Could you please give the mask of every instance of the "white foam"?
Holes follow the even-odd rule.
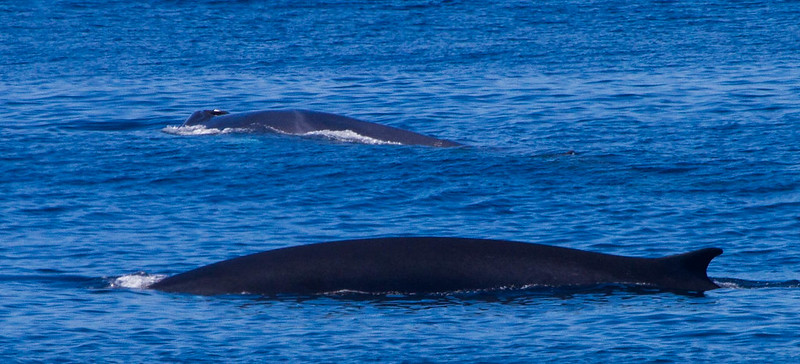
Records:
[[[740,289],[744,288],[743,286],[735,282],[727,281],[725,281],[711,280],[720,287],[723,288],[736,289]]]
[[[169,134],[185,136],[204,135],[210,135],[225,134],[241,132],[248,132],[248,129],[238,128],[223,128],[225,129],[208,128],[203,125],[195,125],[191,126],[167,126],[161,130]]]
[[[369,137],[359,134],[351,130],[317,130],[305,133],[289,133],[270,127],[265,128],[279,134],[316,137],[322,137],[336,141],[377,145],[402,145],[402,143],[387,141]],[[165,126],[162,131],[169,134],[185,136],[208,135],[213,135],[235,133],[247,133],[253,131],[245,128],[225,128],[223,129],[209,128],[203,125],[194,125],[192,126]]]
[[[386,141],[365,136],[350,130],[317,130],[298,135],[307,136],[320,136],[337,141],[361,143],[363,144],[384,145],[388,144],[395,145],[402,145],[402,143]]]
[[[139,272],[121,276],[110,281],[111,288],[143,289],[147,288],[151,285],[167,277],[167,275],[159,274],[153,274],[153,275],[143,272]]]

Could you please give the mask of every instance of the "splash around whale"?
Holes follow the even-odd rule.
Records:
[[[226,111],[216,110],[197,110],[186,120],[180,128],[173,128],[179,134],[207,134],[212,130],[220,132],[235,131],[257,133],[277,133],[307,136],[324,136],[334,139],[373,144],[386,144],[419,145],[439,147],[456,147],[462,144],[417,133],[385,125],[364,121],[340,115],[306,110],[292,110],[258,111],[232,114]]]
[[[497,240],[432,237],[410,237],[351,240],[320,243],[272,250],[222,261],[169,277],[149,286],[159,291],[208,295],[231,294],[258,294],[265,295],[292,294],[311,295],[344,292],[354,292],[374,294],[416,294],[524,289],[534,287],[575,287],[614,284],[641,286],[676,292],[702,292],[720,287],[708,278],[706,270],[711,260],[723,252],[717,248],[708,248],[682,254],[658,258],[626,257],[537,244]]]

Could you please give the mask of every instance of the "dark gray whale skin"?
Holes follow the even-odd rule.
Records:
[[[320,243],[272,250],[222,261],[166,278],[149,287],[161,291],[208,295],[249,293],[265,295],[288,294],[320,294],[347,291],[379,294],[392,293],[409,294],[508,289],[538,286],[560,287],[611,284],[639,285],[680,292],[700,292],[720,288],[707,277],[706,270],[711,260],[722,253],[722,249],[710,248],[659,258],[642,258],[618,256],[537,244],[495,240],[431,237],[410,237],[406,238],[381,238]]]
[[[303,135],[310,132],[323,130],[340,131],[350,130],[360,135],[386,142],[397,143],[408,145],[420,145],[440,147],[450,147],[461,146],[461,144],[447,140],[435,138],[405,130],[384,125],[363,121],[348,117],[334,114],[303,110],[261,111],[231,114],[225,111],[215,110],[203,110],[195,112],[184,122],[183,126],[203,125],[208,128],[222,129],[229,128],[242,128],[254,132],[278,132]]]

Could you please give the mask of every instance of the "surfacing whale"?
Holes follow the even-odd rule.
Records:
[[[706,270],[711,260],[722,253],[722,249],[710,248],[659,258],[626,257],[537,244],[497,240],[433,237],[410,237],[351,240],[312,244],[272,250],[222,261],[166,278],[149,286],[156,290],[206,295],[233,294],[258,294],[265,295],[288,294],[321,294],[342,292],[419,294],[547,287],[589,286],[607,284],[635,285],[680,292],[700,292],[720,288],[708,278]]]
[[[440,147],[453,147],[463,145],[449,140],[440,139],[393,127],[360,120],[344,116],[320,112],[301,110],[267,111],[260,111],[232,114],[226,111],[216,110],[201,110],[195,112],[184,122],[183,126],[203,125],[208,128],[221,129],[233,128],[242,129],[252,132],[276,132],[288,134],[301,135],[319,131],[350,131],[364,137],[371,138],[383,143],[395,143],[407,145],[420,145]]]

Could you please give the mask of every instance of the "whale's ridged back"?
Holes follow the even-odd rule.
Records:
[[[263,294],[289,293],[310,294],[346,290],[380,293],[392,292],[411,293],[442,292],[536,286],[571,286],[610,283],[639,284],[680,291],[701,291],[717,288],[705,275],[705,268],[713,257],[722,252],[718,249],[710,249],[664,258],[645,258],[625,257],[543,245],[507,241],[453,238],[419,237],[415,238],[389,238],[354,240],[314,244],[273,250],[223,261],[170,277],[153,285],[153,289],[201,294],[241,293],[245,292]]]
[[[363,137],[389,143],[395,143],[407,145],[423,145],[443,147],[461,146],[461,144],[447,140],[439,139],[414,132],[380,124],[364,121],[340,115],[304,110],[277,110],[275,111],[261,111],[233,114],[226,114],[213,115],[205,111],[199,111],[193,114],[183,125],[187,126],[201,124],[209,128],[220,129],[241,129],[256,132],[279,132],[289,134],[301,135],[321,131],[351,131]]]

